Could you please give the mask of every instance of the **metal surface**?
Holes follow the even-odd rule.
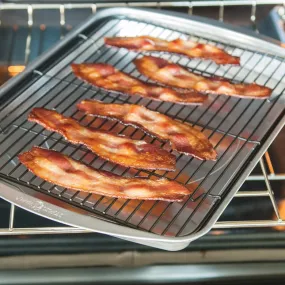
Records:
[[[261,224],[258,222],[252,221],[252,225],[260,226],[262,223],[262,226],[269,226],[273,224],[284,224],[280,221],[278,222],[266,221],[262,221]],[[276,175],[273,173],[267,176],[269,180],[275,180],[282,179],[283,175]],[[239,196],[247,197],[249,196],[253,196],[257,197],[259,193],[249,193],[251,192],[243,194],[239,194]],[[225,226],[223,227],[231,226],[231,223],[224,222],[216,224],[218,228]],[[264,179],[264,176],[260,175],[258,176],[253,176],[248,178],[249,180],[258,179]],[[241,227],[249,223],[249,222],[244,223],[242,222],[235,222],[233,226],[237,226],[238,225]],[[63,231],[61,232],[70,232],[71,229],[67,228],[61,228],[59,229]],[[29,233],[29,230],[30,230],[31,233],[36,232],[37,232],[37,229],[33,230],[33,229],[27,229],[26,233]],[[268,194],[270,192],[264,191],[261,196]],[[20,7],[18,6],[19,9],[25,9],[28,7],[26,6]],[[0,233],[8,234],[9,232],[4,230]],[[58,9],[59,5],[55,5],[53,9]],[[74,6],[68,4],[68,8],[74,8]],[[94,9],[94,5],[89,5],[89,7],[92,7],[93,11],[97,9]],[[66,10],[61,8],[62,13],[61,14]],[[6,6],[7,10],[11,7]],[[14,232],[17,232],[17,229],[14,229]],[[61,15],[61,20],[64,19]],[[47,234],[49,232],[48,228],[47,230]],[[38,8],[44,8],[42,7],[38,6],[40,7]],[[272,4],[272,2],[269,3]],[[88,6],[88,4],[85,5]],[[30,10],[31,12],[31,7]],[[220,16],[222,15],[221,13]]]
[[[219,0],[221,1],[213,0],[209,1],[205,0],[197,1],[126,1],[122,2],[121,0],[116,1],[97,1],[91,4],[86,1],[86,3],[73,3],[73,1],[66,1],[66,4],[61,4],[65,2],[64,0],[60,5],[57,1],[43,1],[45,3],[41,3],[42,1],[19,1],[16,0],[12,1],[2,1],[5,3],[2,7],[2,9],[26,9],[30,4],[37,9],[49,8],[56,9],[60,6],[68,9],[73,8],[87,8],[96,6],[99,8],[122,7],[142,7],[153,8],[172,7],[184,7],[188,8],[199,7],[206,7],[210,6],[214,7],[235,6],[248,6],[255,7],[259,5],[283,5],[285,1],[281,0],[254,0],[250,1],[246,0]],[[11,3],[6,3],[7,2],[13,2]]]
[[[116,33],[127,35],[138,34],[138,27],[142,30],[141,34],[149,34],[153,36],[177,37],[172,30],[159,26],[175,19],[164,17],[162,22],[151,24],[139,22],[135,11],[122,10],[122,16],[132,12],[136,20],[115,18],[103,23],[100,29],[93,30],[89,36],[84,33],[87,26],[80,31],[74,31],[73,38],[78,37],[77,43],[68,50],[68,56],[57,64],[44,70],[39,66],[29,66],[37,74],[34,83],[2,109],[1,113],[3,134],[1,159],[3,163],[0,170],[1,176],[22,186],[27,185],[32,188],[84,209],[122,224],[165,236],[188,236],[190,242],[191,236],[200,232],[195,229],[205,224],[206,216],[215,204],[226,205],[218,200],[225,201],[222,197],[233,171],[238,171],[264,135],[268,126],[257,119],[261,111],[262,121],[266,117],[270,126],[283,110],[279,103],[282,98],[275,92],[271,102],[225,98],[214,95],[203,108],[190,108],[142,100],[138,98],[128,98],[128,102],[139,102],[161,112],[174,112],[174,116],[187,122],[190,115],[195,125],[203,125],[210,130],[210,137],[217,136],[215,144],[220,157],[217,163],[202,163],[178,154],[178,170],[173,178],[173,174],[155,172],[149,173],[141,171],[134,173],[128,169],[123,169],[115,165],[111,166],[113,172],[130,175],[165,176],[183,183],[196,183],[193,195],[181,204],[175,203],[124,201],[85,194],[55,187],[42,181],[35,182],[37,178],[32,176],[17,161],[16,155],[36,143],[40,145],[61,150],[98,168],[108,170],[110,165],[101,161],[83,148],[73,146],[49,133],[26,121],[27,112],[34,106],[47,106],[65,112],[90,125],[108,128],[133,135],[138,131],[131,128],[122,127],[117,123],[108,126],[109,122],[97,120],[85,122],[86,117],[73,109],[74,103],[85,96],[110,101],[126,101],[124,97],[95,91],[81,83],[77,83],[68,66],[71,62],[86,61],[104,61],[116,63],[116,66],[131,67],[130,62],[136,55],[106,48],[102,43],[102,35],[112,35]],[[20,193],[16,195],[3,186],[2,197],[32,211],[66,223],[123,237],[141,239],[139,234],[114,225],[105,230],[103,222],[93,227],[61,211],[42,204],[38,205],[36,200],[27,197]],[[269,82],[282,68],[282,59],[265,54],[255,53],[241,47],[247,40],[246,36],[239,35],[239,41],[243,44],[236,43],[243,60],[257,57],[251,66],[239,68],[233,71],[231,79],[240,80],[253,74],[255,79],[267,75],[265,83]],[[206,26],[194,21],[190,23],[196,33],[205,35]],[[224,107],[232,110],[231,114],[237,113],[229,121],[228,114],[224,117],[221,111]],[[264,59],[268,67],[259,72],[255,69]],[[284,89],[283,82],[273,78],[274,87]],[[202,61],[194,62],[194,70],[204,71],[196,67],[205,65]],[[227,31],[226,38],[233,38],[237,34]],[[184,28],[187,23],[182,21],[176,30]],[[271,45],[276,52],[282,54],[283,50]],[[249,124],[244,123],[240,119],[248,116]],[[250,39],[250,45],[255,45],[260,42]],[[214,74],[218,76],[219,67],[214,67]],[[69,44],[71,37],[61,44]],[[230,67],[223,72],[230,74]],[[94,43],[97,47],[94,59]],[[207,64],[205,72],[207,72],[211,64]],[[93,20],[93,25],[101,25]],[[219,134],[216,130],[221,130],[223,135]],[[152,236],[145,235],[146,240]],[[107,19],[108,14],[101,19]],[[70,100],[67,105],[67,95]],[[19,105],[23,99],[25,103]],[[220,215],[222,211],[215,211]],[[251,109],[250,115],[246,112]],[[219,41],[226,40],[221,37]],[[203,227],[209,231],[209,227]]]
[[[53,269],[16,269],[9,271],[0,271],[0,284],[34,284],[38,285],[43,284],[67,284],[67,282],[74,284],[145,284],[153,283],[160,284],[187,284],[194,282],[197,284],[202,284],[206,282],[213,284],[221,284],[221,282],[234,284],[251,284],[255,282],[258,284],[282,284],[284,277],[284,268],[285,262],[258,262],[236,263],[202,264],[191,264],[146,266],[135,268],[131,266],[116,268],[109,266],[97,268],[79,268],[77,266],[66,269],[57,268]],[[248,283],[247,280],[252,281]]]

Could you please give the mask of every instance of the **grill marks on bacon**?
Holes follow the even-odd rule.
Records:
[[[42,108],[34,108],[29,115],[29,121],[35,122],[43,126],[47,129],[59,133],[72,143],[84,145],[93,152],[103,158],[127,167],[132,167],[142,169],[157,170],[155,169],[174,171],[176,161],[174,155],[158,147],[139,140],[134,140],[109,132],[97,130],[82,126],[74,119],[65,117],[55,111]]]
[[[240,65],[240,59],[229,54],[223,50],[212,45],[206,44],[197,43],[189,40],[178,39],[171,41],[164,40],[148,36],[140,36],[138,37],[119,37],[105,38],[105,42],[107,45],[141,51],[161,51],[173,53],[182,54],[187,56],[191,58],[198,58],[209,59],[219,64],[231,64]]]
[[[109,91],[113,91],[129,95],[137,95],[159,101],[165,101],[183,104],[193,104],[198,105],[203,103],[207,98],[206,96],[195,91],[184,90],[180,91],[174,90],[170,88],[158,86],[151,84],[145,83],[122,72],[107,64],[100,63],[91,64],[87,63],[81,64],[72,64],[72,68],[75,75],[79,78],[98,87],[102,88]]]
[[[86,192],[112,197],[128,199],[158,200],[173,201],[182,201],[185,195],[189,195],[191,191],[182,185],[176,182],[163,179],[154,180],[139,178],[124,178],[105,171],[99,171],[91,167],[70,158],[62,154],[52,150],[43,149],[38,147],[33,147],[30,151],[20,154],[18,157],[21,163],[25,165],[32,173],[49,182],[66,188]]]
[[[173,148],[179,152],[190,155],[202,160],[216,160],[217,154],[209,140],[203,133],[188,125],[172,119],[165,115],[150,110],[142,106],[126,104],[105,104],[101,102],[93,100],[84,100],[77,105],[77,108],[87,114],[93,115],[101,117],[114,118],[128,125],[134,125],[139,126],[147,132],[152,134],[164,140],[169,140],[171,143]]]
[[[150,56],[146,56],[135,60],[134,62],[139,72],[155,81],[171,86],[181,88],[192,89],[200,92],[214,94],[220,94],[244,98],[267,99],[271,94],[272,90],[266,87],[258,85],[254,83],[250,84],[237,84],[231,83],[225,79],[210,77],[204,77],[190,72],[185,68],[177,64],[172,63],[164,59]]]

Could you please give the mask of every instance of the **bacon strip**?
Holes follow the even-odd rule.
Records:
[[[204,134],[192,127],[172,119],[165,115],[150,110],[142,106],[127,104],[105,104],[101,102],[92,100],[85,100],[76,105],[78,109],[88,114],[102,117],[115,118],[128,125],[134,125],[139,126],[148,132],[157,136],[162,139],[170,141],[174,149],[182,153],[193,156],[202,160],[216,160],[217,154],[210,142]]]
[[[145,51],[162,51],[180,54],[186,55],[190,58],[198,58],[209,59],[219,64],[229,64],[240,65],[240,58],[232,56],[223,50],[212,45],[206,44],[197,43],[189,40],[176,39],[172,41],[168,41],[148,36],[141,36],[139,37],[121,37],[105,38],[105,44],[112,46],[120,47],[125,48],[132,50]]]
[[[171,171],[175,170],[175,156],[165,150],[161,149],[158,147],[139,140],[134,140],[105,131],[96,130],[82,126],[74,119],[65,117],[55,111],[42,108],[34,108],[28,117],[29,121],[35,122],[43,126],[49,130],[59,133],[72,143],[78,144],[82,144],[101,157],[124,166],[137,168],[154,170],[158,169]]]
[[[49,182],[66,188],[86,192],[112,197],[130,199],[156,200],[175,201],[182,201],[183,197],[191,192],[184,186],[174,181],[163,179],[153,180],[141,178],[124,178],[106,171],[99,171],[91,167],[70,158],[62,154],[52,150],[43,149],[38,147],[34,147],[29,151],[18,155],[20,162],[26,166],[32,173]]]
[[[134,62],[138,70],[144,75],[154,80],[164,84],[180,88],[194,89],[195,90],[201,92],[213,94],[221,94],[244,98],[248,98],[265,99],[269,97],[272,91],[272,90],[266,87],[258,85],[254,83],[250,84],[234,84],[224,79],[212,77],[204,77],[193,73],[181,66],[170,62],[164,59],[150,56],[146,56],[136,60]]]
[[[177,91],[170,88],[158,86],[151,84],[147,84],[116,69],[112,66],[104,63],[90,64],[86,63],[84,64],[72,64],[72,68],[75,75],[81,79],[106,90],[113,91],[129,95],[137,95],[159,101],[165,101],[183,104],[193,104],[198,105],[203,103],[207,98],[206,96],[194,91]]]

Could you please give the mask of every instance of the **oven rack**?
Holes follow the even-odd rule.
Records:
[[[285,21],[284,9],[285,5],[285,0],[257,0],[253,1],[241,0],[234,0],[230,1],[186,1],[164,2],[137,2],[111,3],[107,2],[101,3],[85,3],[79,4],[75,3],[69,4],[21,4],[5,3],[0,4],[0,25],[2,24],[1,19],[1,11],[23,10],[27,16],[27,27],[33,27],[35,23],[33,17],[35,10],[52,10],[58,14],[58,25],[65,28],[68,24],[66,20],[66,10],[72,10],[89,9],[90,15],[96,13],[97,9],[111,7],[130,7],[153,8],[157,9],[178,7],[188,14],[195,14],[195,7],[200,8],[212,6],[219,10],[217,14],[219,21],[224,21],[225,11],[225,7],[230,6],[244,6],[250,8],[250,21],[253,29],[258,32],[256,24],[256,15],[257,7],[261,5],[283,5],[280,8],[280,14]],[[262,173],[258,175],[252,174],[247,178],[247,181],[263,181],[265,185],[265,189],[257,191],[246,190],[237,192],[234,199],[239,199],[267,197],[272,204],[277,219],[268,220],[232,221],[219,221],[213,226],[213,231],[222,229],[243,228],[268,227],[285,226],[285,220],[282,220],[279,211],[276,200],[274,196],[274,190],[271,185],[271,181],[281,181],[285,180],[285,173],[276,173],[269,152],[266,152],[259,162]],[[45,234],[54,234],[87,233],[87,230],[65,226],[61,227],[34,227],[18,228],[14,227],[15,215],[15,205],[11,204],[9,220],[9,228],[0,228],[0,235],[22,235]],[[32,35],[28,34],[26,39],[25,54],[25,65],[29,63],[30,48]],[[61,36],[65,36],[63,31]]]

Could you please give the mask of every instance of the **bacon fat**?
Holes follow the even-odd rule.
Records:
[[[139,126],[148,132],[162,139],[170,141],[174,149],[182,153],[193,156],[202,160],[216,160],[217,154],[212,145],[203,133],[188,125],[172,119],[165,115],[150,110],[142,106],[127,104],[107,104],[93,100],[85,100],[76,105],[78,109],[88,114],[97,116],[117,119],[126,124]]]
[[[166,179],[153,180],[141,178],[124,178],[106,171],[100,171],[53,150],[42,149],[38,147],[34,147],[29,151],[18,155],[19,160],[23,164],[35,175],[51,183],[70,189],[102,195],[111,197],[129,199],[157,200],[174,201],[181,201],[185,195],[192,193],[184,186],[174,181],[170,181]]]
[[[79,78],[98,87],[102,88],[109,91],[113,91],[129,95],[137,95],[155,100],[172,102],[182,104],[193,104],[198,105],[203,103],[207,98],[206,96],[195,91],[187,90],[180,91],[169,88],[146,83],[139,80],[114,68],[113,66],[102,63],[89,64],[91,63],[84,63],[82,64],[72,64],[72,68],[75,75]]]
[[[240,65],[240,58],[236,57],[229,54],[223,50],[212,45],[198,43],[188,40],[177,39],[170,41],[160,39],[148,36],[140,36],[138,37],[119,37],[105,38],[105,42],[107,45],[141,51],[161,51],[182,54],[187,56],[191,58],[198,58],[209,59],[219,64],[229,64]]]
[[[155,81],[171,86],[181,88],[192,89],[199,92],[222,95],[234,96],[237,97],[246,98],[267,99],[271,94],[272,90],[266,87],[258,85],[254,83],[250,84],[235,83],[231,83],[225,79],[212,77],[206,77],[190,72],[185,68],[177,64],[175,64],[164,59],[150,56],[145,56],[134,61],[134,62],[139,72]]]
[[[72,143],[84,145],[93,152],[103,158],[127,167],[132,167],[136,168],[154,170],[158,169],[171,171],[175,170],[175,156],[165,150],[141,140],[133,140],[110,132],[97,130],[85,127],[81,125],[74,119],[65,117],[55,111],[42,108],[34,108],[29,115],[29,121],[35,122],[43,126],[47,129],[59,133]]]

